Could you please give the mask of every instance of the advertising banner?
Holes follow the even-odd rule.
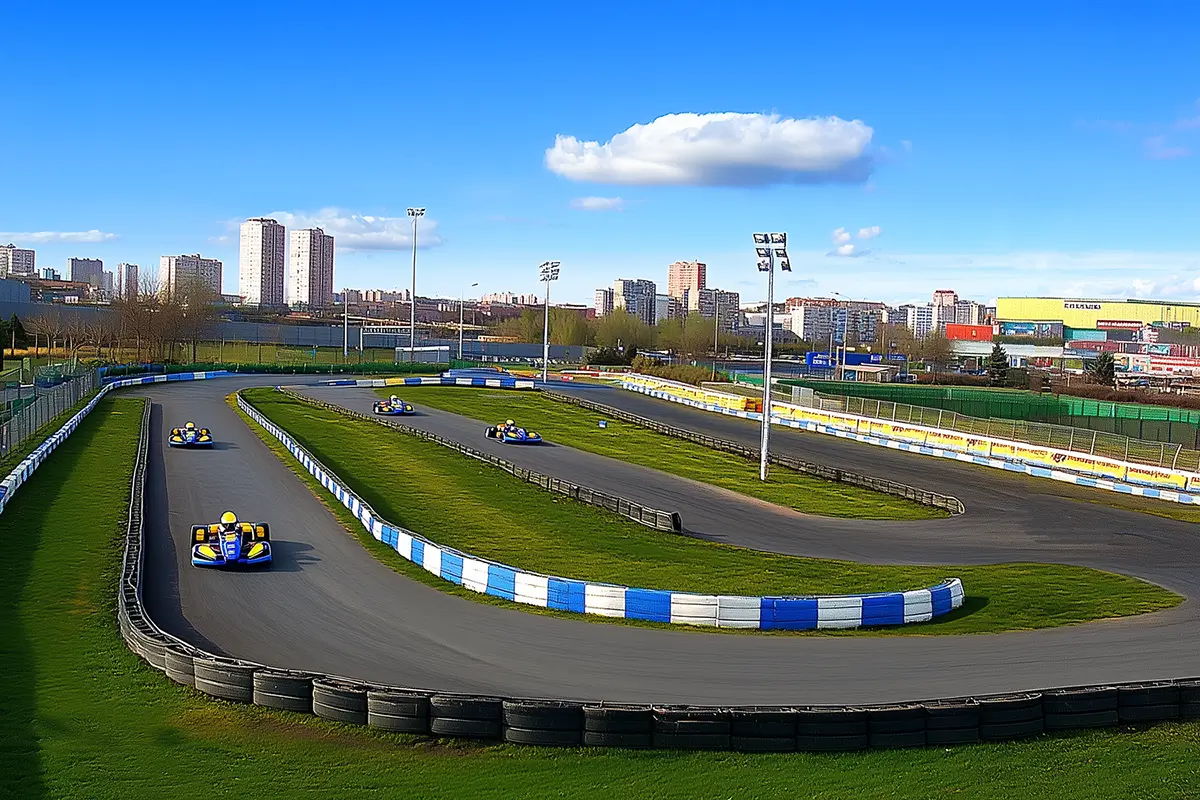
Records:
[[[928,446],[955,450],[967,453],[969,440],[967,435],[955,432],[940,430],[931,430],[926,434],[925,443]]]
[[[1139,331],[1145,326],[1143,322],[1135,320],[1096,320],[1096,329],[1109,329]]]
[[[1147,484],[1155,486],[1167,486],[1182,491],[1188,488],[1188,479],[1186,475],[1163,469],[1135,464],[1129,464],[1126,470],[1126,480],[1136,483]]]

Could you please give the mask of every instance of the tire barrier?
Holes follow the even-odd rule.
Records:
[[[266,707],[295,712],[314,714],[314,676],[308,673],[278,670],[261,669],[254,672],[252,704]]]
[[[814,463],[787,456],[768,454],[771,463],[799,472],[827,480],[868,489],[900,497],[928,506],[943,509],[954,515],[965,513],[963,503],[955,497],[912,487],[895,481],[873,477],[842,469]],[[539,393],[548,398],[569,404],[650,429],[658,433],[692,442],[713,449],[734,454],[756,462],[760,459],[760,451],[733,441],[718,438],[680,428],[590,400],[543,388]]]
[[[358,725],[366,725],[368,720],[367,703],[368,687],[363,685],[332,678],[319,677],[312,680],[312,708],[315,715],[327,720]]]
[[[623,498],[520,467],[508,461],[444,437],[395,421],[361,413],[333,404],[319,401],[283,387],[278,387],[279,391],[289,398],[354,419],[370,422],[433,442],[498,468],[516,477],[553,493],[565,495],[580,502],[605,509],[656,530],[679,533],[683,530],[681,516],[675,512],[666,512],[646,507]]]
[[[582,744],[583,726],[583,704],[552,700],[508,700],[503,702],[504,740],[511,743],[544,746],[578,746]]]
[[[861,595],[807,597],[749,597],[717,596],[593,583],[527,572],[436,544],[411,531],[388,524],[332,472],[238,393],[238,408],[282,443],[297,461],[343,504],[376,539],[388,545],[404,558],[446,580],[469,589],[519,603],[570,612],[683,625],[770,630],[846,629],[867,626],[890,626],[926,622],[960,608],[965,597],[961,581],[955,577],[928,589]],[[342,410],[338,407],[288,393],[315,406]]]
[[[1200,677],[1169,681],[1049,689],[1019,695],[931,700],[907,706],[682,708],[614,703],[464,697],[405,687],[365,687],[366,723],[380,729],[422,735],[521,740],[531,731],[575,736],[574,720],[581,720],[581,741],[585,747],[648,748],[656,741],[683,746],[710,745],[712,740],[665,740],[661,737],[711,737],[733,749],[751,752],[798,750],[816,752],[860,749],[885,743],[881,736],[917,734],[913,708],[923,709],[925,744],[943,746],[1043,735],[1042,731],[1099,727],[1099,720],[1114,726],[1121,718],[1200,719]],[[150,402],[146,400],[133,472],[117,605],[118,630],[132,652],[162,654],[162,669],[171,681],[195,687],[208,695],[275,708],[283,697],[296,702],[319,689],[330,706],[355,711],[362,685],[338,676],[313,675],[209,654],[159,629],[146,612],[141,597],[144,489],[149,448]],[[510,727],[520,732],[505,736]]]
[[[718,709],[679,707],[654,708],[652,745],[657,749],[714,750],[729,750],[731,745],[731,718],[729,709]]]
[[[1200,504],[1200,475],[1171,468],[1105,458],[1075,451],[1035,445],[835,412],[823,411],[772,401],[772,422],[782,426],[844,438],[862,443],[1001,469],[1107,491],[1148,497],[1183,504]],[[683,396],[695,392],[695,387],[631,373],[620,382],[623,389],[708,411],[754,420],[762,420],[761,411],[740,410]],[[722,393],[707,392],[715,398]],[[740,400],[748,398],[728,396]]]
[[[430,701],[431,714],[430,731],[433,735],[482,739],[501,739],[504,713],[502,698],[445,695],[434,695]]]
[[[369,726],[392,732],[419,734],[429,733],[430,703],[430,695],[408,691],[378,688],[367,690],[367,722]]]
[[[378,388],[393,386],[461,386],[529,390],[535,388],[535,381],[518,379],[510,377],[498,378],[439,376],[367,379],[321,380],[318,385],[327,386],[352,386]]]

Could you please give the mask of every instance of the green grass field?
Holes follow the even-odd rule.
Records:
[[[456,549],[529,570],[578,579],[670,590],[742,595],[777,594],[828,594],[909,589],[933,585],[952,575],[963,579],[968,598],[963,608],[927,625],[874,631],[890,635],[987,632],[1039,628],[1152,611],[1176,605],[1181,599],[1164,589],[1132,578],[1078,567],[1038,564],[935,567],[884,566],[776,555],[654,531],[616,516],[544,491],[440,445],[310,405],[270,389],[250,389],[242,394],[347,482],[385,519]],[[474,598],[506,604],[441,581],[372,540],[374,553],[408,574],[420,574],[430,585]],[[274,446],[286,463],[294,462],[279,445]],[[346,515],[351,530],[361,527]],[[836,635],[864,635],[860,630]],[[328,503],[328,493],[315,490]]]
[[[552,797],[568,800],[615,796],[661,800],[761,800],[784,797],[873,800],[942,797],[982,800],[993,798],[1186,798],[1200,780],[1200,724],[1192,723],[1039,738],[1012,744],[822,756],[538,749],[432,741],[328,723],[309,717],[214,701],[170,682],[126,650],[119,638],[114,615],[120,537],[141,408],[139,401],[108,398],[25,486],[0,517],[0,543],[10,550],[0,566],[0,794],[4,800],[165,798],[418,798],[422,800],[501,800]]]
[[[550,400],[531,392],[491,391],[462,387],[405,387],[405,400],[491,422],[510,418],[542,434],[547,440],[568,443],[571,447],[659,470],[816,515],[866,519],[915,520],[945,518],[947,512],[890,495],[805,475],[782,467],[772,467],[767,484],[759,481],[758,464],[733,454],[725,453],[661,434],[635,424],[622,422],[575,406]],[[396,388],[377,390],[385,398]],[[607,419],[607,427],[601,429],[597,423]]]

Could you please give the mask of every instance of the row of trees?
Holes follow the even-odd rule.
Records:
[[[36,358],[44,347],[48,352],[61,347],[70,358],[93,355],[97,358],[112,357],[118,353],[140,360],[179,360],[182,355],[194,360],[197,343],[211,330],[218,317],[216,293],[197,281],[180,281],[173,291],[160,290],[155,277],[144,279],[136,297],[115,300],[108,313],[91,310],[70,311],[57,307],[28,316],[19,322],[25,337],[24,347],[31,348]]]
[[[761,347],[761,337],[738,336],[724,331],[717,335],[714,318],[694,313],[682,318],[666,320],[653,327],[622,308],[600,317],[588,320],[575,311],[551,307],[549,326],[549,343],[557,345],[580,345],[608,348],[622,347],[643,350],[667,350],[693,356],[703,356],[716,350],[752,352]],[[869,346],[876,352],[897,352],[940,368],[951,364],[954,357],[950,342],[939,332],[918,341],[906,326],[883,324],[878,326],[874,340],[860,342],[851,337],[851,345]],[[520,316],[497,323],[489,332],[494,335],[512,337],[523,342],[538,342],[542,340],[545,321],[542,311],[527,308]],[[779,354],[802,354],[810,350],[827,350],[829,341],[778,343],[774,351]]]

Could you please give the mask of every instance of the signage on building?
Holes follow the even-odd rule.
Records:
[[[1095,326],[1098,329],[1133,330],[1141,330],[1144,326],[1144,322],[1133,320],[1097,320]]]
[[[1100,310],[1102,306],[1100,303],[1092,303],[1080,302],[1064,301],[1063,305],[1064,309],[1077,310]]]

